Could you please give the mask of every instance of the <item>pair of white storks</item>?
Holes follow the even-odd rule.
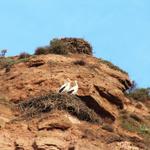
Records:
[[[76,95],[78,91],[78,84],[76,80],[74,81],[74,85],[75,86],[71,87],[71,82],[69,78],[67,78],[67,81],[59,88],[58,92],[61,93],[68,93],[69,94]]]

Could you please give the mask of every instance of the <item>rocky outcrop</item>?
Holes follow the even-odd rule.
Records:
[[[108,111],[106,109],[96,102],[96,101],[93,97],[89,95],[90,96],[79,96],[86,104],[89,108],[94,110],[103,120],[107,121],[107,120],[111,122],[115,121],[115,117]]]
[[[45,64],[46,63],[42,60],[37,60],[39,59],[35,60],[32,60],[27,63],[28,67],[38,67]]]
[[[117,106],[118,108],[123,109],[123,101],[118,97],[106,91],[102,88],[99,87],[95,85],[94,86],[96,90],[99,94],[99,95],[107,100],[111,103]]]

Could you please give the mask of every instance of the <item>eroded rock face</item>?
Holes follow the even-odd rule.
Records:
[[[5,132],[1,133],[0,138],[0,149],[9,150],[10,150],[14,149],[13,140],[11,140],[11,136],[7,133],[3,133]]]
[[[95,111],[100,117],[106,121],[107,120],[111,121],[109,122],[114,122],[115,121],[115,117],[111,114],[112,113],[108,111],[95,100],[97,99],[94,99],[94,97],[88,95],[86,96],[79,96],[86,104],[89,108]]]
[[[64,117],[62,118],[61,118],[58,120],[54,119],[56,118],[50,118],[52,119],[48,120],[39,121],[38,126],[38,130],[45,130],[58,129],[63,131],[69,129],[72,125],[72,123],[67,119],[69,118]]]
[[[39,137],[35,139],[35,142],[33,146],[35,149],[39,149],[50,150],[54,149],[52,150],[60,150],[65,149],[63,150],[67,149],[68,145],[67,147],[66,142],[64,142],[60,139],[57,137]]]
[[[123,109],[123,104],[124,106],[122,99],[119,97],[110,93],[108,92],[110,91],[106,91],[102,88],[98,86],[94,85],[94,86],[96,90],[99,94],[99,95],[107,100],[111,103],[117,106],[118,108]]]

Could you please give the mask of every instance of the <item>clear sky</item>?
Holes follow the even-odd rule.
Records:
[[[127,71],[132,79],[136,81],[140,87],[150,87],[150,0],[74,0],[76,1],[70,0],[0,0],[0,49],[8,49],[8,55],[16,55],[23,51],[30,53],[33,53],[36,47],[48,45],[49,41],[54,38],[67,37],[80,37],[86,39],[92,44],[94,51],[94,55],[97,57],[101,57],[110,61]]]

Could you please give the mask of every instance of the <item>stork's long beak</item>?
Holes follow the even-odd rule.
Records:
[[[67,81],[71,83],[72,81],[68,78],[67,77]]]

